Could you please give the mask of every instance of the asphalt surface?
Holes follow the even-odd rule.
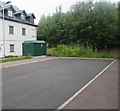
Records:
[[[75,98],[67,105],[63,108],[66,109],[118,109],[118,61],[115,62],[106,70],[91,84],[85,89]]]
[[[89,60],[69,59],[53,59],[55,60],[51,60],[34,63],[26,64],[18,66],[6,68],[3,68],[2,73],[2,108],[5,109],[56,109],[80,89],[102,70],[112,62],[113,61],[97,60]]]

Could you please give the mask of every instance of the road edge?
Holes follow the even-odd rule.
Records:
[[[18,66],[22,65],[27,64],[33,63],[46,61],[54,59],[58,59],[55,57],[53,58],[48,58],[41,60],[37,60],[25,62],[16,64],[5,66],[0,67],[1,68],[6,68]]]
[[[49,58],[42,60],[37,60],[36,62],[36,60],[22,63],[10,65],[8,66],[3,66],[1,63],[0,70],[2,68],[15,67],[15,66],[27,64],[32,63],[40,62],[49,60],[61,58],[64,59],[74,59],[87,60],[115,60],[117,59],[107,58],[89,58],[75,57],[51,57],[53,58]],[[38,57],[33,57],[36,58],[40,58]],[[44,57],[46,57],[45,55]]]
[[[75,59],[88,60],[115,60],[117,59],[111,58],[90,58],[78,57],[59,57],[57,58],[70,59]]]

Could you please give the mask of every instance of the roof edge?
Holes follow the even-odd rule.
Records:
[[[17,20],[8,18],[3,18],[6,20],[16,22],[28,25],[36,27],[38,27],[38,25],[32,24],[30,23]],[[4,17],[0,16],[0,20],[1,19]]]

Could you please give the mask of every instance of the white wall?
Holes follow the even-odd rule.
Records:
[[[22,43],[27,40],[35,40],[37,39],[36,34],[36,27],[25,24],[14,22],[6,20],[5,21],[5,26],[4,24],[5,28],[5,53],[6,57],[8,55],[15,55],[19,56],[22,55]],[[2,19],[0,19],[0,46],[2,50],[0,50],[0,57],[3,56],[3,30],[2,23]],[[9,26],[14,26],[14,34],[9,34]],[[12,52],[11,54],[10,49],[10,44],[14,44],[15,52]],[[22,36],[22,28],[26,28],[27,33],[26,36]]]
[[[3,38],[3,29],[2,24],[2,20],[0,18],[0,57],[4,56],[3,55],[3,45],[2,47],[3,44],[3,40],[2,42]]]

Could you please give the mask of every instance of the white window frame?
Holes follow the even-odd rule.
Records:
[[[22,28],[22,36],[26,36],[27,35],[27,31],[26,28]]]
[[[25,15],[21,14],[21,20],[26,20]]]
[[[9,26],[9,34],[14,34],[14,26]]]
[[[10,44],[10,53],[15,52],[14,48],[15,50],[14,46],[16,46],[14,44]]]
[[[8,15],[9,17],[13,17],[13,12],[10,10],[8,10]]]

